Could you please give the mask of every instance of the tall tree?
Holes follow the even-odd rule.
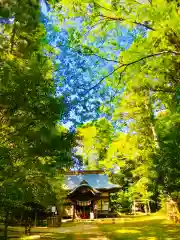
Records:
[[[106,118],[101,118],[96,121],[87,123],[78,128],[77,129],[78,135],[80,136],[81,142],[81,147],[79,152],[81,153],[83,157],[84,163],[88,168],[92,168],[92,169],[96,168],[100,168],[100,161],[104,160],[106,156],[108,147],[113,137],[114,132],[114,128],[111,122],[105,119]]]
[[[68,108],[69,119],[72,123],[71,124],[75,126],[94,119],[104,116],[100,110],[100,105],[103,103],[110,102],[111,98],[115,93],[115,90],[110,85],[103,81],[94,89],[94,84],[98,83],[99,79],[104,78],[104,75],[109,74],[117,63],[118,62],[105,55],[109,48],[106,42],[116,40],[122,43],[120,49],[124,49],[131,44],[137,32],[131,33],[125,29],[121,32],[120,28],[112,32],[110,36],[102,38],[97,38],[90,47],[85,44],[80,44],[80,38],[81,31],[82,19],[78,18],[74,21],[66,16],[61,15],[60,11],[54,7],[53,2],[51,5],[51,10],[43,16],[43,21],[45,24],[47,31],[49,44],[57,50],[57,54],[54,61],[56,68],[55,76],[57,89],[57,94],[63,95]],[[112,51],[111,55],[118,55],[120,50],[116,47],[110,50]],[[105,114],[109,116],[109,112],[107,110]],[[80,35],[77,31],[78,28],[80,32]],[[88,36],[91,31],[86,35]],[[100,47],[101,51],[98,51]]]
[[[65,0],[60,3],[63,10],[63,14],[70,19],[74,18],[81,17],[81,31],[78,30],[73,35],[77,37],[73,38],[70,30],[70,36],[74,45],[75,43],[74,39],[78,39],[78,44],[84,47],[84,43],[94,51],[94,43],[99,39],[110,36],[113,31],[121,31],[120,26],[132,31],[137,30],[139,31],[131,45],[128,49],[121,49],[118,44],[118,40],[114,38],[106,42],[107,50],[104,54],[100,47],[96,46],[96,51],[105,55],[105,57],[117,62],[110,73],[106,74],[95,83],[94,86],[89,88],[90,93],[92,89],[96,89],[103,82],[113,87],[116,91],[116,96],[113,102],[116,117],[123,120],[126,125],[127,136],[131,139],[137,138],[133,144],[134,152],[132,154],[139,153],[133,157],[136,162],[136,166],[133,172],[134,176],[134,182],[139,184],[134,186],[133,191],[140,193],[143,185],[144,189],[144,196],[147,192],[147,186],[153,188],[151,181],[151,168],[156,167],[158,175],[158,168],[163,168],[159,177],[163,179],[163,183],[170,187],[162,188],[172,194],[175,188],[171,186],[171,178],[167,178],[165,171],[171,161],[169,170],[170,176],[174,178],[174,183],[178,182],[177,174],[175,170],[180,168],[179,164],[174,165],[173,159],[179,157],[179,153],[172,151],[172,143],[178,146],[179,132],[179,88],[180,84],[179,69],[180,44],[179,9],[179,5],[177,1],[158,0],[138,2],[129,0],[121,2],[122,1],[72,1],[70,4]],[[164,120],[156,118],[157,113],[163,110],[169,111],[169,123],[167,127]],[[169,151],[168,158],[162,154],[163,158],[157,162],[153,156]],[[162,136],[159,129],[167,129],[166,135]],[[110,50],[115,48],[121,51],[115,53]],[[127,141],[126,142],[127,149],[131,149]],[[124,148],[120,151],[124,156]],[[126,157],[129,158],[130,151]],[[152,194],[150,189],[148,194]],[[162,161],[165,163],[161,166]],[[169,134],[172,130],[173,134]]]
[[[70,167],[75,156],[72,150],[76,143],[75,142],[74,134],[70,133],[62,128],[60,122],[65,108],[62,97],[55,97],[55,87],[53,79],[53,66],[50,57],[51,48],[44,42],[46,37],[44,28],[40,21],[40,1],[16,1],[5,2],[0,14],[4,20],[1,25],[1,42],[0,46],[1,50],[0,61],[1,66],[0,73],[0,114],[1,120],[0,127],[2,130],[0,134],[0,182],[1,186],[0,199],[5,218],[5,240],[7,237],[8,218],[13,209],[27,201],[44,202],[46,193],[50,194],[50,191],[46,191],[49,185],[49,179],[58,174],[59,171]]]

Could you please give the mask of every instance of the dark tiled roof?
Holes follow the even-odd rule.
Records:
[[[78,189],[82,187],[86,187],[90,188],[91,191],[93,195],[99,194],[100,193],[97,189],[93,188],[87,184],[80,184],[80,185],[72,190],[69,194],[69,195],[72,194]]]
[[[65,189],[72,190],[80,185],[82,181],[86,181],[92,188],[99,189],[107,189],[120,188],[120,186],[115,184],[110,183],[108,180],[108,176],[105,174],[81,174],[77,175],[66,175],[65,178]]]

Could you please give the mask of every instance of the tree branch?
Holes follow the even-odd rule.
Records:
[[[93,28],[94,28],[98,25],[102,23],[102,22],[105,20],[102,19],[98,20],[95,24],[91,26],[89,30],[87,30],[87,33],[86,31],[85,36],[87,36]]]
[[[98,25],[104,23],[104,19],[99,19],[101,20],[98,20],[95,24],[91,26],[89,30],[85,33],[85,36],[87,36],[93,28],[94,28]],[[106,21],[106,22],[113,21],[115,20],[109,19],[107,20]],[[99,17],[98,15],[97,17]]]
[[[123,74],[126,70],[128,66],[124,66],[126,67],[122,70],[124,71],[121,71],[118,82],[116,86],[116,88],[119,88],[118,87],[119,85]],[[112,97],[110,98],[113,99],[115,97],[118,92],[118,89],[117,89],[116,90]]]
[[[116,21],[124,21],[129,20],[124,18],[119,17],[121,18],[116,17],[112,17],[103,15],[99,15],[102,17],[106,19],[110,19]],[[136,21],[132,21],[132,23],[145,27],[145,28],[150,30],[154,31],[156,30],[152,27],[144,23],[141,23]]]
[[[159,92],[168,93],[175,94],[176,92],[176,90],[172,90],[167,88],[163,89],[156,88],[158,89],[154,88],[150,88],[149,90],[153,91],[154,92]]]
[[[112,62],[119,63],[119,61],[117,60],[109,59],[105,57],[104,57],[92,52],[93,53],[84,53],[82,50],[74,48],[68,45],[60,45],[66,47],[67,47],[71,49],[80,54],[85,56],[86,55],[91,56],[95,56],[104,60],[109,61],[107,62]]]
[[[104,80],[105,79],[110,76],[119,69],[122,67],[120,66],[116,68],[113,68],[115,69],[108,74],[101,78],[101,80],[89,89],[85,92],[84,96],[90,92],[90,91],[94,89],[101,84]]]
[[[143,90],[149,90],[153,92],[159,92],[168,93],[175,94],[176,92],[177,91],[169,88],[160,88],[156,87],[158,88],[154,87],[155,88],[151,87],[142,87],[140,88],[134,88],[134,90],[142,91]]]
[[[111,59],[107,59],[107,58],[101,56],[94,53],[89,55],[89,56],[93,55],[100,58],[109,62],[112,62],[119,63],[119,61]]]
[[[124,18],[112,17],[99,14],[101,15],[98,15],[104,18],[109,19],[116,21],[124,21],[128,20]],[[136,21],[132,21],[132,23],[145,27],[145,28],[150,30],[155,31],[155,29],[147,24],[138,22]],[[106,10],[110,12],[112,12],[112,9],[109,9],[100,5],[100,4],[94,2],[93,1],[94,5],[98,6],[98,7]],[[141,4],[141,3],[135,1],[136,3]],[[148,1],[152,3],[152,1],[150,0]]]
[[[87,90],[87,92],[83,95],[85,95],[90,92],[90,91],[94,89],[101,84],[104,80],[105,79],[113,74],[113,73],[122,68],[125,67],[121,73],[120,74],[120,78],[125,71],[126,71],[127,67],[129,67],[129,66],[139,62],[145,59],[151,58],[152,57],[159,56],[165,54],[171,54],[180,55],[180,52],[175,51],[171,51],[166,50],[156,53],[145,56],[138,59],[134,61],[127,63],[122,64],[116,68],[108,74],[106,75],[102,78],[101,78],[99,82],[94,85],[94,86]],[[120,83],[120,80],[119,81]],[[118,84],[119,86],[119,83]]]
[[[98,7],[108,11],[112,12],[112,9],[107,8],[95,2],[94,3],[93,1],[94,5],[98,6]]]

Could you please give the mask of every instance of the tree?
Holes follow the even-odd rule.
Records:
[[[60,11],[56,9],[54,5],[50,1],[50,10],[41,17],[46,27],[49,45],[56,49],[56,56],[54,60],[54,64],[56,69],[54,74],[56,82],[56,93],[59,95],[63,95],[69,115],[64,117],[63,121],[71,121],[71,125],[75,127],[80,125],[84,122],[93,120],[103,116],[100,106],[103,103],[109,102],[114,94],[115,90],[110,85],[102,81],[95,89],[94,86],[105,75],[112,71],[114,65],[118,62],[106,56],[107,48],[107,42],[112,40],[112,38],[116,39],[122,43],[121,49],[125,48],[133,41],[135,34],[123,29],[122,35],[120,37],[120,29],[111,33],[111,38],[109,35],[107,39],[100,38],[95,40],[92,47],[80,44],[79,39],[80,35],[76,30],[81,28],[81,19],[78,18],[74,21],[65,16],[61,15]],[[114,47],[114,49],[111,49],[113,55],[117,54],[118,50]],[[97,51],[99,46],[101,48],[101,52]],[[108,110],[105,115],[109,116]],[[91,91],[88,90],[92,87]]]
[[[104,159],[106,157],[107,149],[112,138],[114,133],[113,134],[114,130],[113,125],[109,121],[104,118],[101,118],[96,121],[87,123],[78,128],[77,131],[81,139],[81,144],[80,153],[81,153],[83,157],[84,163],[87,167],[92,169],[99,168],[100,166],[100,161]]]
[[[138,30],[135,38],[130,47],[115,54],[114,52],[109,50],[114,48],[121,50],[116,39],[106,42],[107,49],[106,54],[101,52],[101,48],[96,46],[96,51],[117,62],[111,72],[107,74],[91,87],[89,88],[89,92],[97,88],[102,81],[116,89],[114,101],[109,103],[115,107],[115,118],[122,119],[126,125],[128,141],[133,142],[133,153],[131,147],[126,140],[125,144],[128,149],[126,159],[131,159],[131,154],[137,153],[133,158],[136,166],[132,172],[134,180],[134,184],[131,192],[136,195],[143,192],[144,196],[150,197],[157,187],[153,185],[152,181],[158,174],[158,169],[163,169],[159,177],[162,178],[167,187],[162,187],[162,191],[167,190],[169,194],[173,194],[174,190],[178,186],[178,179],[175,169],[179,169],[179,164],[174,165],[173,159],[179,157],[179,153],[172,150],[172,144],[178,147],[179,131],[179,90],[180,80],[179,73],[180,38],[179,33],[179,5],[177,1],[156,0],[156,1],[139,2],[128,0],[124,2],[114,1],[108,2],[103,0],[101,1],[72,1],[70,5],[67,1],[61,1],[61,6],[65,17],[70,19],[74,18],[81,17],[81,30],[77,29],[77,33],[72,32],[76,37],[79,45],[84,47],[84,41],[87,47],[94,51],[94,44],[98,38],[105,38],[110,35],[113,31],[121,31],[120,26],[132,31]],[[169,111],[169,126],[166,126],[165,122],[156,117],[157,113],[163,110]],[[169,169],[170,176],[173,177],[173,184],[176,183],[177,185],[171,186],[171,179],[165,173],[165,169]],[[119,149],[121,154],[120,159],[127,153],[124,149]],[[166,133],[163,137],[159,129],[163,129]],[[161,161],[156,161],[160,154]],[[76,44],[72,36],[72,43]],[[163,155],[168,151],[167,156]]]
[[[179,17],[178,4],[175,0],[170,2],[163,0],[157,0],[152,3],[148,2],[142,3],[127,1],[123,3],[114,1],[110,3],[103,1],[73,1],[70,6],[66,1],[61,1],[61,6],[65,13],[65,17],[70,18],[80,16],[82,17],[81,31],[77,30],[76,35],[80,45],[85,39],[88,46],[93,44],[97,39],[103,37],[116,30],[123,31],[123,29],[118,27],[120,25],[132,30],[139,29],[134,40],[129,48],[121,52],[119,58],[116,57],[118,64],[110,74],[101,79],[99,83],[105,80],[116,88],[120,88],[130,86],[137,91],[145,90],[147,91],[151,91],[154,96],[159,93],[156,99],[160,98],[162,102],[162,93],[169,94],[171,99],[176,93],[177,87],[179,83],[179,78],[176,69],[179,56],[179,41],[178,35],[179,23],[178,25]],[[132,78],[132,72],[136,79],[133,83],[129,80]],[[117,48],[117,40],[113,38],[115,46]],[[109,43],[109,48],[114,46],[110,40]],[[104,23],[105,27],[99,32],[99,30]],[[107,51],[107,54],[115,54],[111,51]],[[114,79],[109,79],[109,77],[114,74]],[[161,3],[161,12],[158,7]],[[88,31],[88,36],[83,34]],[[98,86],[98,82],[94,87],[95,88]],[[147,15],[143,13],[147,11]],[[72,36],[72,43],[74,39]],[[89,32],[89,27],[91,31]]]
[[[39,1],[9,1],[1,11],[0,13],[5,19],[1,26],[1,49],[0,62],[1,66],[0,73],[0,87],[1,91],[0,98],[0,113],[1,121],[0,126],[2,130],[0,134],[0,182],[1,186],[0,199],[5,218],[5,227],[4,236],[7,240],[7,235],[8,219],[14,208],[19,207],[23,207],[25,202],[30,200],[36,202],[45,202],[47,194],[54,194],[53,188],[49,190],[49,180],[61,170],[62,171],[70,167],[76,154],[72,150],[76,144],[74,134],[64,130],[61,126],[60,122],[65,108],[62,97],[55,97],[55,88],[53,78],[53,66],[50,57],[50,48],[44,41],[46,36],[44,28],[40,22],[40,5]]]
[[[179,150],[180,141],[179,114],[177,113],[172,115],[172,113],[168,111],[165,111],[158,114],[158,119],[156,127],[159,139],[160,145],[159,151],[155,157],[157,166],[159,187],[161,192],[163,191],[167,194],[171,194],[172,197],[179,202],[179,179],[180,163],[179,165],[180,149]]]

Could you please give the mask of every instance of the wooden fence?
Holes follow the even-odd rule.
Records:
[[[50,227],[59,227],[60,226],[59,219],[58,215],[50,217],[47,218],[47,226]]]

